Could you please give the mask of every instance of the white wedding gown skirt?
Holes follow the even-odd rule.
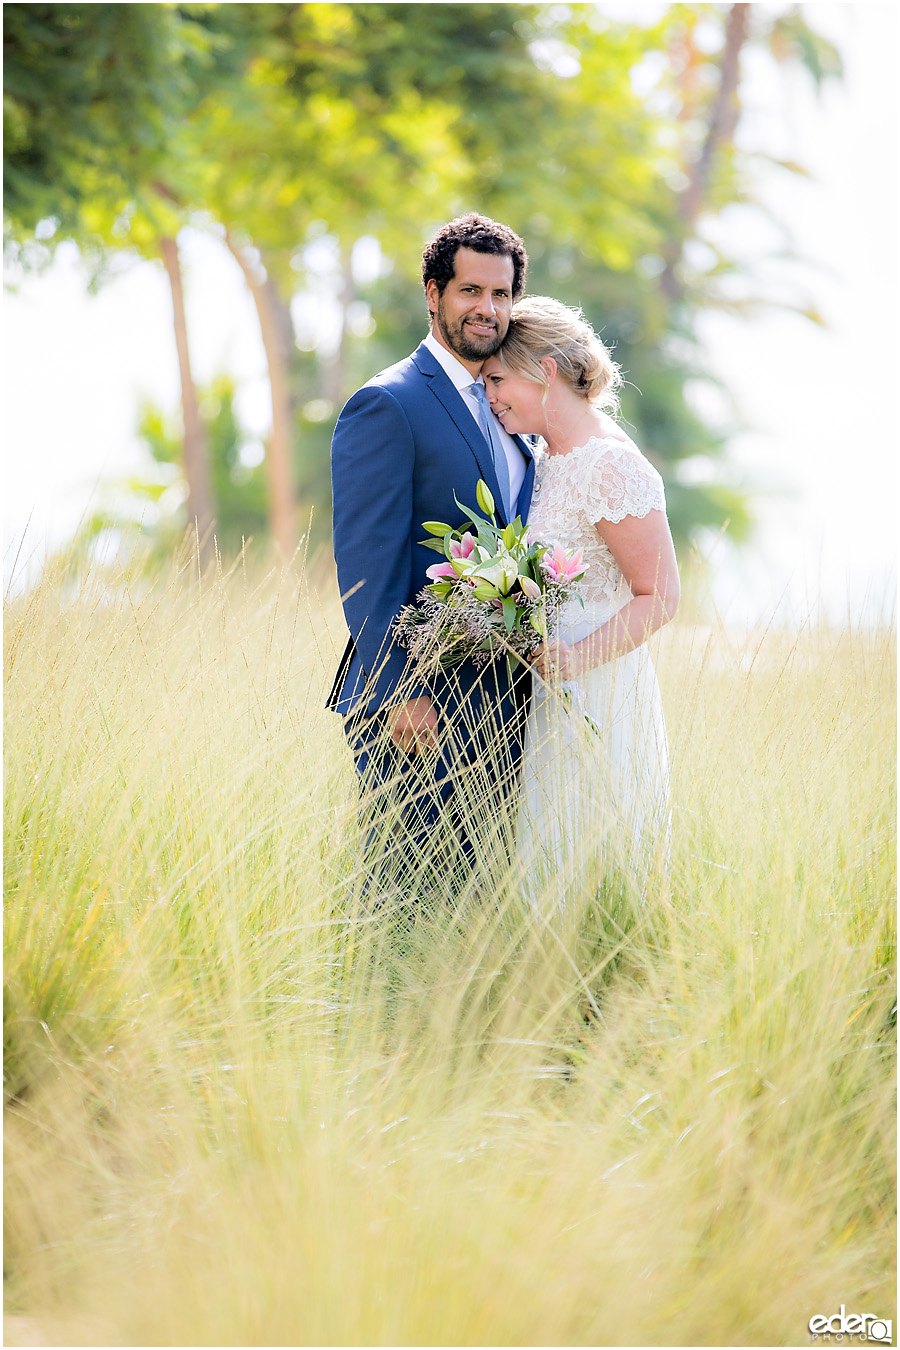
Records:
[[[640,892],[648,871],[669,846],[669,777],[667,740],[659,686],[646,644],[615,660],[595,668],[574,681],[549,686],[536,677],[527,731],[517,832],[517,854],[524,893],[544,915],[588,903],[605,877],[615,873],[633,880]],[[590,603],[556,631],[570,645],[600,627],[619,606],[608,603]]]

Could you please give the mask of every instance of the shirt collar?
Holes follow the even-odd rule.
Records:
[[[470,371],[444,346],[429,332],[424,339],[424,344],[439,363],[458,391],[462,390],[479,381],[480,377],[473,377]]]

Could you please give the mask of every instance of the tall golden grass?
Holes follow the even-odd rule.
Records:
[[[200,577],[187,557],[163,581],[130,569],[53,567],[36,587],[6,604],[6,1344],[64,1345],[803,1345],[814,1313],[893,1314],[894,644],[890,631],[733,634],[678,621],[655,643],[674,768],[672,860],[654,872],[642,904],[625,889],[582,904],[583,920],[550,927],[531,918],[510,874],[491,898],[480,885],[418,909],[416,923],[368,902],[356,824],[356,780],[338,721],[321,706],[343,627],[328,571],[303,566],[254,581],[244,567]]]

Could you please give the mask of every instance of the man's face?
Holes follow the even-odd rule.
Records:
[[[509,255],[484,254],[462,246],[455,255],[455,272],[441,295],[434,279],[427,283],[426,294],[430,308],[435,317],[434,336],[476,374],[484,360],[499,348],[508,328],[511,308],[514,273],[513,260]]]

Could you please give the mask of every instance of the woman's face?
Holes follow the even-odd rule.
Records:
[[[524,434],[546,433],[546,409],[542,401],[545,394],[544,386],[513,373],[495,356],[491,356],[482,367],[482,374],[491,408],[508,432]]]

